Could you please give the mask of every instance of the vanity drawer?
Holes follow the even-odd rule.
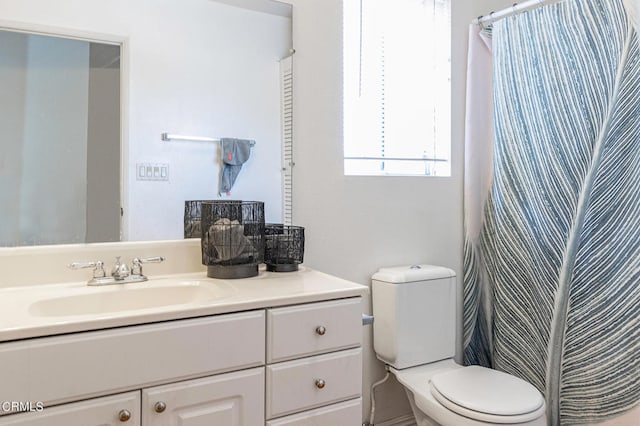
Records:
[[[272,363],[312,355],[360,346],[362,339],[362,314],[361,297],[280,308],[269,309],[267,313],[267,362]]]
[[[362,348],[353,349],[286,362],[267,366],[266,397],[266,407],[267,419],[273,418],[341,401],[360,397],[362,382]]]
[[[316,426],[320,425],[343,426],[359,426],[362,422],[362,403],[361,398],[335,404],[320,408],[272,420],[266,422],[266,426]]]
[[[0,401],[42,401],[47,405],[112,393],[158,384],[264,365],[265,337],[265,312],[261,310],[249,312],[175,321],[5,343],[0,346],[0,375],[2,382],[0,389]]]

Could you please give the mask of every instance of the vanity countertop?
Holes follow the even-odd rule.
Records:
[[[299,272],[275,273],[261,270],[258,276],[244,279],[226,280],[207,278],[205,272],[187,273],[149,277],[149,282],[91,287],[81,282],[0,288],[0,342],[124,326],[258,309],[365,295],[369,292],[367,287],[301,266]]]

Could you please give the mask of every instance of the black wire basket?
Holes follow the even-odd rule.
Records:
[[[258,265],[264,261],[265,235],[264,202],[230,200],[232,201],[203,201],[201,205],[201,216],[202,236],[201,240],[202,254],[202,263],[207,266],[207,276],[213,278],[245,278],[258,275]]]
[[[202,234],[201,229],[201,206],[203,202],[211,202],[215,200],[185,200],[184,215],[184,238],[201,238]]]
[[[267,266],[267,270],[274,272],[290,272],[298,270],[298,265],[303,262],[304,252],[304,244],[305,240],[303,227],[290,225],[276,224],[267,224],[265,227],[265,256],[264,261]]]

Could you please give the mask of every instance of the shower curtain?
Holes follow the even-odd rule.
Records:
[[[537,387],[546,397],[548,422],[552,425],[581,425],[616,420],[628,425],[640,425],[640,58],[637,9],[630,0],[567,0],[497,21],[492,28],[491,40],[472,29],[470,36],[470,57],[466,141],[464,283],[464,329],[465,363],[486,365],[519,376]],[[492,120],[485,112],[493,110],[493,138],[482,131],[482,124]],[[473,64],[491,61],[493,73],[487,72]],[[481,93],[493,85],[493,108],[489,108],[491,99]]]

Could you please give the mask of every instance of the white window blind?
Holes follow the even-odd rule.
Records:
[[[344,169],[346,175],[411,175],[450,176],[450,0],[344,0],[343,62],[344,66]]]
[[[280,61],[281,93],[282,147],[282,199],[283,223],[286,225],[292,225],[292,192],[293,180],[292,171],[294,163],[293,162],[293,72],[292,55]]]

